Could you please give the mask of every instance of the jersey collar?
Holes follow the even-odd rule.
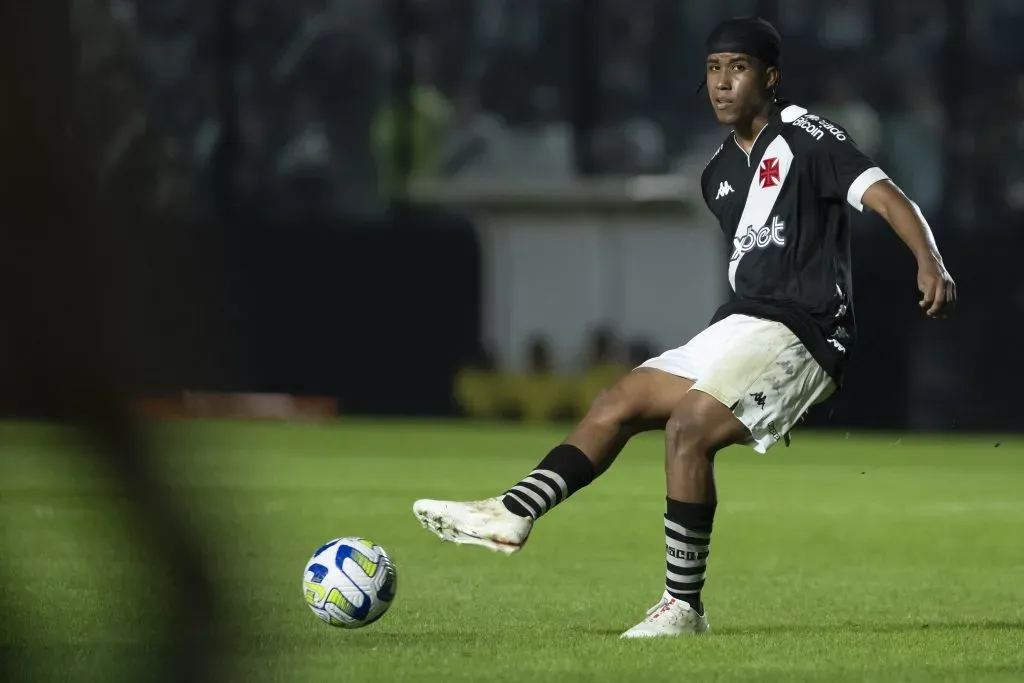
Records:
[[[749,154],[745,152],[736,139],[734,131],[730,136],[734,145],[741,154],[746,158],[748,167],[752,166],[752,161],[755,157],[759,159],[764,150],[774,137],[781,125],[781,113],[785,106],[788,106],[788,102],[776,101],[776,107],[765,126],[760,130],[754,141]]]

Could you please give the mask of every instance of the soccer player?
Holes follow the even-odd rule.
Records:
[[[870,158],[861,153],[843,127],[779,99],[781,36],[767,21],[754,18],[726,20],[714,29],[707,40],[706,85],[717,120],[733,129],[701,174],[703,198],[733,246],[727,276],[734,295],[716,313],[709,327],[684,344],[644,363],[598,397],[582,421],[530,473],[500,496],[473,502],[418,500],[413,511],[424,526],[443,539],[513,553],[523,547],[536,521],[607,470],[631,436],[648,429],[665,429],[667,507],[665,516],[666,578],[663,596],[642,621],[621,635],[628,638],[701,634],[710,629],[701,599],[717,501],[713,469],[715,453],[732,444],[747,444],[763,455],[789,432],[810,407],[826,400],[840,384],[856,337],[852,297],[849,208],[880,213],[916,257],[920,307],[930,317],[947,313],[956,299],[955,288],[923,214]]]

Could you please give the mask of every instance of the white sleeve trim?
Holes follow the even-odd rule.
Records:
[[[850,205],[859,212],[863,212],[862,198],[866,191],[874,184],[880,181],[889,179],[889,177],[880,167],[873,167],[866,170],[852,182],[849,188],[847,196],[847,200]]]
[[[781,110],[781,120],[785,123],[792,123],[804,115],[807,114],[808,110],[802,107],[795,105],[790,105]]]

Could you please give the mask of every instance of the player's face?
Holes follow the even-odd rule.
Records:
[[[733,125],[745,120],[750,120],[763,110],[766,103],[766,88],[768,87],[772,69],[765,70],[756,59],[739,53],[717,53],[709,56],[706,63],[707,87],[712,106],[719,122],[724,124]]]

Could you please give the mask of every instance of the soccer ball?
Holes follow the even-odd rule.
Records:
[[[312,555],[305,568],[303,586],[306,601],[310,608],[320,619],[333,626],[352,629],[368,625],[379,619],[390,607],[395,597],[397,584],[397,574],[393,563],[384,549],[368,539],[356,537],[346,537],[332,540],[321,547]]]

